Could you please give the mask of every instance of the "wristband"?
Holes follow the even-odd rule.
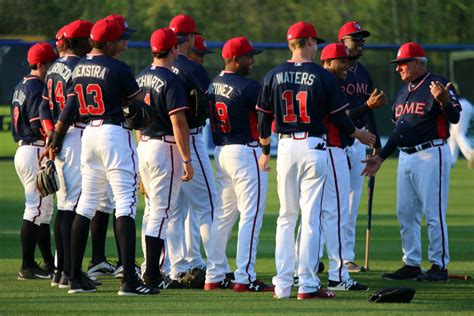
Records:
[[[185,164],[187,164],[192,162],[192,159],[190,159],[182,162]]]
[[[265,145],[261,144],[260,143],[261,150],[262,148],[262,153],[265,155],[269,155],[270,153],[270,144]]]

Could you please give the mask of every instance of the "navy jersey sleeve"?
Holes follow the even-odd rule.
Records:
[[[166,103],[169,116],[179,111],[188,109],[187,100],[185,89],[180,79],[176,78],[176,79],[171,81],[167,84],[166,95]]]
[[[255,106],[257,105],[259,97],[261,91],[261,87],[259,83],[253,80],[251,80],[242,93],[247,99],[246,105],[247,103],[249,107],[249,110],[254,111],[255,111]]]
[[[38,89],[35,87],[36,88],[30,90],[27,96],[27,102],[28,106],[27,111],[28,119],[30,123],[35,122],[39,122],[40,119],[39,114],[39,108],[42,101],[42,89]]]
[[[49,104],[50,100],[49,99],[49,91],[46,85],[45,85],[43,89],[41,103],[39,107],[39,114],[41,121],[47,120],[51,120],[52,121],[53,119]]]
[[[121,68],[120,66],[120,71],[118,75],[118,79],[120,84],[120,87],[123,92],[128,98],[132,98],[140,92],[140,88],[137,83],[133,74],[129,66],[128,66],[124,63],[123,62]]]
[[[79,109],[77,101],[77,97],[74,91],[74,86],[73,84],[69,84],[67,88],[67,100],[65,108],[63,110],[60,115],[59,120],[63,122],[67,125],[72,125],[76,120],[79,115]]]
[[[265,77],[263,86],[261,89],[257,102],[256,108],[257,110],[268,114],[272,114],[273,112],[271,96],[271,86],[270,81],[268,77]]]

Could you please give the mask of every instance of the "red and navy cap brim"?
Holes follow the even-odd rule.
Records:
[[[406,62],[412,61],[416,59],[416,57],[411,57],[409,58],[400,58],[389,61],[389,63],[393,63]]]
[[[132,33],[131,32],[127,30],[128,31],[124,31],[121,36],[120,39],[121,40],[128,40],[132,37]]]
[[[253,48],[252,50],[245,54],[245,55],[249,55],[251,56],[260,54],[264,51],[260,49]]]
[[[206,49],[207,50],[203,50],[195,49],[193,48],[192,50],[194,53],[204,55],[209,54],[213,54],[214,52],[210,50]]]
[[[364,30],[360,30],[353,32],[346,35],[347,36],[352,36],[359,35],[365,38],[366,37],[368,37],[372,34],[368,31]]]

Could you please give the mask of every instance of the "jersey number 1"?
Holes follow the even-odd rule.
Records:
[[[294,106],[293,90],[285,90],[282,94],[282,98],[285,102],[286,108],[286,112],[283,118],[283,123],[293,123],[297,122],[304,123],[310,123],[310,118],[307,113],[307,91],[301,91],[296,94],[296,101],[298,102],[299,110],[299,115],[295,113]]]
[[[100,85],[96,84],[88,84],[86,88],[86,92],[89,96],[93,94],[93,98],[94,104],[92,105],[87,105],[84,95],[82,84],[76,84],[75,89],[76,94],[80,105],[79,111],[80,115],[89,115],[87,114],[96,115],[102,115],[105,111],[105,106],[103,100],[102,91]]]

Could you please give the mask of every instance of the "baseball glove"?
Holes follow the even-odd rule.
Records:
[[[180,278],[178,278],[178,282],[184,284],[186,288],[197,289],[203,289],[204,287],[205,280],[206,270],[198,268],[195,268],[190,271]]]
[[[373,295],[369,298],[369,302],[378,303],[409,303],[413,298],[416,291],[414,288],[395,287],[393,288],[389,288],[383,289]]]
[[[41,196],[41,197],[45,197],[51,194],[53,194],[59,190],[59,182],[55,165],[53,160],[47,160],[45,164],[41,168],[37,174],[35,180],[35,184],[36,188]]]
[[[122,108],[124,117],[126,121],[128,126],[136,130],[140,130],[148,128],[151,124],[151,119],[149,111],[145,107],[146,105],[136,101],[127,104]]]

